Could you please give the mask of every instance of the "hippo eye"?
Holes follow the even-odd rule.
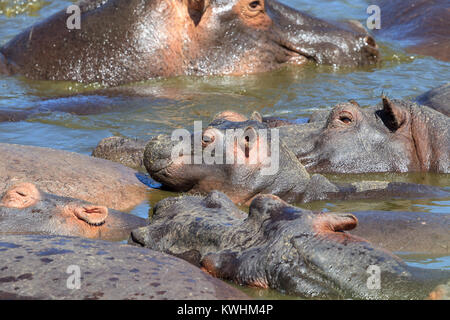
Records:
[[[352,121],[349,117],[345,116],[341,116],[339,119],[340,121],[346,124],[350,124]]]
[[[252,10],[260,10],[262,6],[260,1],[256,0],[258,1],[253,1],[249,3],[249,8]]]

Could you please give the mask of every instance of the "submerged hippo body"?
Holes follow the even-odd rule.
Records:
[[[114,137],[103,140],[93,153],[114,161],[125,159],[126,164],[141,167],[140,157],[143,153],[143,162],[146,169],[153,179],[163,184],[164,187],[174,191],[189,192],[207,192],[217,190],[224,192],[236,203],[247,203],[258,194],[267,193],[276,195],[290,202],[307,202],[315,200],[334,199],[346,200],[367,198],[418,197],[445,197],[450,193],[435,187],[406,183],[382,181],[365,181],[349,183],[333,183],[320,174],[310,175],[290,149],[296,147],[294,142],[286,140],[286,137],[281,137],[286,130],[292,131],[290,125],[273,129],[279,130],[278,167],[271,172],[263,172],[278,158],[269,156],[272,145],[269,126],[265,121],[249,120],[237,113],[227,112],[218,115],[208,127],[201,132],[192,134],[191,141],[202,140],[200,147],[204,157],[201,163],[192,163],[195,153],[195,148],[189,150],[172,158],[179,145],[179,141],[168,136],[162,135],[152,138],[143,151],[144,142]],[[227,132],[232,129],[240,130],[244,133],[231,148],[224,143],[223,152],[223,163],[207,163],[205,156],[213,154],[215,146],[220,145],[227,139]],[[255,136],[259,138],[251,146],[246,140],[250,136]],[[224,163],[230,154],[234,154],[234,162],[230,164]],[[322,124],[306,124],[316,130],[320,130]],[[261,130],[267,130],[267,138],[256,134]]]
[[[70,15],[64,10],[29,28],[18,35],[0,49],[0,72],[13,74],[18,73],[34,79],[71,80],[90,83],[95,82],[111,85],[140,81],[152,78],[185,75],[240,74],[271,70],[287,63],[302,64],[310,60],[318,63],[349,66],[367,65],[377,62],[379,54],[375,40],[360,30],[355,31],[326,22],[290,8],[274,0],[235,0],[231,1],[197,0],[144,1],[140,0],[86,0],[78,3],[81,9],[81,29],[68,30],[67,21]]]
[[[377,0],[371,3],[379,6],[381,11],[381,30],[374,30],[374,34],[389,38],[407,47],[407,52],[436,57],[434,58],[446,61],[450,61],[450,39],[447,32],[450,28],[450,14],[449,5],[447,0],[404,0],[400,1],[382,0]]]
[[[61,196],[79,199],[118,210],[127,210],[134,207],[146,199],[148,189],[136,176],[137,172],[119,164],[108,161],[70,152],[45,148],[0,143],[0,193],[5,192],[9,187],[22,182],[32,182],[42,191]]]
[[[428,272],[408,267],[397,257],[373,246],[365,240],[346,233],[357,225],[357,220],[352,214],[324,213],[316,213],[291,206],[273,195],[262,195],[255,198],[250,206],[248,217],[244,219],[238,216],[243,215],[223,193],[213,191],[206,198],[189,196],[163,199],[155,206],[152,224],[133,231],[131,235],[131,241],[149,248],[182,257],[200,266],[215,276],[231,280],[243,285],[277,289],[285,293],[309,297],[336,298],[402,299],[420,299],[426,297],[436,285],[446,282],[450,276],[448,272]],[[368,268],[375,265],[381,269],[381,289],[373,290],[368,288]]]
[[[142,248],[99,240],[95,240],[58,236],[26,235],[0,235],[0,300],[22,299],[97,300],[156,300],[227,299],[248,299],[247,295],[212,277],[186,262],[172,256]],[[78,273],[80,276],[79,289],[75,280]]]
[[[108,240],[122,240],[128,236],[131,230],[146,225],[146,220],[132,215],[109,209],[103,206],[94,205],[84,201],[47,194],[38,190],[35,185],[27,182],[14,186],[5,192],[0,201],[0,234],[41,234],[71,236],[76,236],[88,238],[96,238]]]
[[[416,100],[419,104],[428,106],[444,114],[450,118],[450,82],[441,86],[432,89],[417,97]]]

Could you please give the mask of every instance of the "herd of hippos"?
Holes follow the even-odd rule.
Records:
[[[46,148],[0,143],[0,299],[247,299],[246,294],[219,279],[247,286],[274,289],[286,294],[309,298],[344,299],[449,299],[450,271],[414,268],[390,252],[397,251],[448,254],[450,242],[449,215],[411,212],[313,212],[292,205],[326,199],[442,198],[450,196],[448,188],[410,183],[382,181],[337,182],[328,180],[323,173],[419,172],[450,173],[450,84],[445,84],[409,101],[382,96],[379,105],[363,108],[355,101],[340,103],[331,110],[315,112],[305,124],[265,117],[256,112],[248,116],[227,110],[215,116],[202,135],[203,149],[215,140],[206,131],[223,136],[228,129],[277,129],[279,133],[279,170],[271,175],[261,174],[264,158],[250,164],[244,160],[241,164],[185,164],[171,158],[175,143],[168,135],[160,135],[148,141],[114,137],[103,139],[90,156]],[[0,48],[0,73],[11,76],[20,75],[33,79],[78,81],[84,83],[99,82],[113,92],[117,86],[158,77],[229,74],[236,75],[272,70],[286,64],[318,63],[349,67],[376,65],[381,58],[374,38],[359,24],[327,22],[293,9],[274,0],[184,0],[88,0],[80,2],[82,29],[74,30],[65,29],[67,14],[62,11],[23,31]],[[422,39],[404,50],[449,60],[448,10],[440,10],[446,1],[376,1],[385,10],[384,29],[394,37]],[[157,203],[149,220],[125,213],[147,199],[149,187],[142,183],[146,172],[168,190],[182,192],[182,196],[166,198]],[[66,286],[68,265],[81,269],[81,289],[74,290]],[[0,121],[23,121],[34,111],[0,111]],[[376,290],[367,285],[369,266],[378,266],[382,284]],[[236,150],[237,157],[250,158],[254,150],[248,145],[243,153]],[[419,25],[410,32],[400,32],[404,25]]]

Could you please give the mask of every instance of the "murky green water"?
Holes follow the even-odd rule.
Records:
[[[208,121],[217,112],[229,109],[249,114],[256,109],[264,115],[273,115],[293,119],[307,117],[317,109],[331,108],[334,104],[354,98],[363,106],[377,103],[382,92],[396,98],[411,98],[450,80],[450,64],[427,57],[406,54],[394,42],[377,38],[383,57],[383,62],[379,68],[339,70],[328,67],[308,66],[304,68],[290,67],[274,72],[238,77],[184,77],[148,81],[138,84],[155,95],[155,99],[143,98],[128,100],[124,99],[111,102],[110,112],[88,116],[78,116],[60,112],[36,114],[27,121],[15,123],[0,123],[0,142],[42,146],[89,154],[101,139],[113,135],[146,138],[156,134],[169,133],[174,129],[183,127],[191,129],[194,120]],[[99,87],[60,82],[30,81],[22,78],[0,76],[0,109],[10,109],[21,110],[34,107],[40,99],[88,91]],[[48,1],[0,0],[0,45],[6,42],[20,30],[68,6],[72,1]],[[387,199],[383,201],[318,202],[302,206],[317,210],[352,211],[373,210],[438,212],[450,213],[450,199],[425,199],[409,200]],[[367,3],[361,0],[327,1],[285,0],[285,3],[320,17],[330,19],[356,19],[365,24]],[[389,174],[385,175],[347,176],[330,176],[334,179],[377,179],[416,182],[449,187],[450,175],[422,174]],[[413,256],[405,254],[403,258],[412,265],[427,267],[450,268],[450,257],[439,257]],[[143,217],[148,216],[149,208],[160,199],[175,194],[156,190],[150,192],[149,201],[135,208],[132,212]],[[273,292],[247,289],[253,296],[265,298],[289,298]]]

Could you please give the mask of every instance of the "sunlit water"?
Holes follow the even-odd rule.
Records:
[[[110,112],[94,115],[80,116],[59,112],[37,114],[26,121],[15,123],[0,123],[0,142],[42,146],[89,154],[101,139],[113,135],[120,135],[147,139],[153,135],[170,132],[176,128],[192,128],[194,120],[202,120],[206,123],[217,113],[226,109],[233,110],[248,114],[256,110],[267,116],[272,115],[290,119],[307,118],[314,110],[327,109],[340,102],[355,98],[363,106],[377,103],[382,92],[392,97],[410,99],[450,80],[450,63],[439,61],[432,58],[407,54],[395,42],[377,38],[382,50],[383,62],[378,68],[342,70],[325,67],[308,66],[303,68],[287,67],[274,72],[238,77],[184,77],[146,81],[137,85],[147,88],[155,95],[155,99],[123,99],[111,102]],[[0,77],[0,109],[10,109],[21,110],[31,108],[42,98],[51,99],[58,96],[79,93],[99,88],[96,86],[85,86],[75,83],[32,81],[17,77]],[[0,1],[0,45],[6,42],[20,30],[68,6],[70,1],[12,1]],[[383,201],[353,201],[317,202],[301,206],[309,209],[335,211],[362,211],[367,210],[410,211],[450,213],[450,199],[423,199],[409,200],[387,199]],[[326,1],[284,0],[285,3],[320,17],[330,19],[356,19],[365,24],[367,3],[361,0],[343,1]],[[420,174],[390,174],[386,175],[333,176],[329,178],[342,180],[379,179],[397,181],[406,181],[450,187],[450,175]],[[450,268],[450,257],[438,257],[420,256],[403,253],[401,255],[409,264],[426,268]],[[132,213],[147,218],[152,206],[161,199],[176,194],[155,190],[150,192],[149,201],[135,208]],[[265,298],[290,298],[274,292],[246,289],[252,296]]]

